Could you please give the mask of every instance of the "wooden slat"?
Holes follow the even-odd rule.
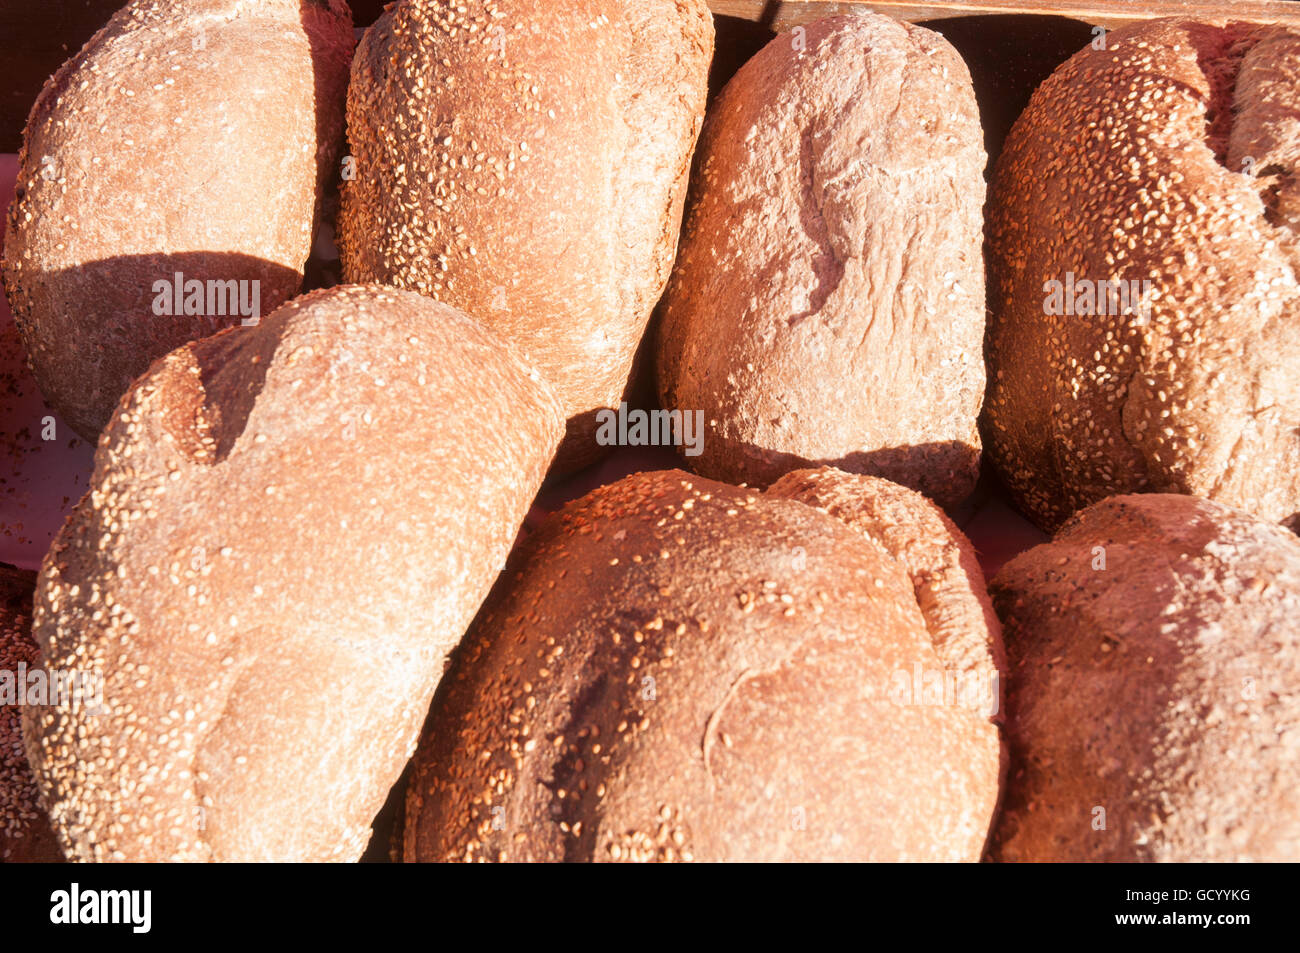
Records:
[[[1227,19],[1252,22],[1274,22],[1300,25],[1300,5],[1279,0],[1099,0],[1004,0],[950,0],[946,2],[926,2],[920,0],[753,0],[709,0],[713,13],[763,23],[778,31],[788,30],[824,17],[845,13],[855,8],[864,8],[909,21],[929,20],[961,16],[1025,13],[1059,15],[1110,28],[1136,21],[1169,16],[1190,16],[1212,20]]]

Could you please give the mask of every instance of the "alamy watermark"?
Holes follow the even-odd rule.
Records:
[[[1137,316],[1139,325],[1149,323],[1155,290],[1154,282],[1148,279],[1134,280],[1095,280],[1077,277],[1073,271],[1065,273],[1064,281],[1053,279],[1043,283],[1045,295],[1043,309],[1045,315],[1078,315]]]
[[[891,675],[889,697],[895,704],[909,706],[960,707],[993,717],[1000,711],[1000,680],[998,672],[962,672],[944,668],[929,668],[916,661],[911,670],[899,669]]]
[[[702,454],[704,435],[704,410],[680,411],[629,409],[626,402],[622,402],[616,411],[608,408],[597,411],[596,418],[598,425],[596,440],[600,446],[682,446],[686,456],[694,457]]]
[[[172,279],[159,279],[151,286],[155,296],[152,308],[155,316],[201,316],[216,317],[239,316],[243,327],[257,325],[261,315],[260,280],[212,279],[205,281],[185,278],[182,272],[175,272]]]
[[[72,882],[67,890],[55,890],[50,896],[51,906],[48,920],[55,925],[129,925],[135,934],[150,933],[152,891],[147,889],[139,890],[83,889],[78,882]]]
[[[26,663],[20,662],[15,669],[0,669],[0,706],[55,706],[69,708],[83,708],[90,714],[104,714],[104,680],[102,675],[91,671],[51,669],[37,667],[29,669]]]

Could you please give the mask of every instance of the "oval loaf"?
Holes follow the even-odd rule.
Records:
[[[1154,494],[1111,497],[1076,514],[1054,538],[1006,564],[992,581],[992,597],[1005,625],[1009,676],[1006,725],[1011,759],[1007,790],[990,851],[994,860],[1041,862],[1294,862],[1300,859],[1300,609],[1300,540],[1283,528],[1221,504],[1187,496]]]
[[[672,266],[693,148],[703,117],[713,39],[712,19],[705,0],[573,0],[539,3],[528,0],[401,0],[367,31],[354,62],[348,105],[348,130],[357,176],[344,187],[338,234],[346,280],[393,284],[444,301],[489,323],[531,360],[556,389],[569,420],[569,435],[556,463],[557,470],[574,470],[603,454],[596,437],[598,410],[617,406],[628,387],[637,347]]]
[[[104,675],[107,713],[92,717],[65,705],[23,711],[29,755],[61,844],[77,860],[355,860],[362,854],[374,817],[411,754],[447,653],[457,643],[500,569],[563,434],[561,409],[537,375],[482,326],[445,305],[392,288],[344,286],[297,298],[252,329],[237,328],[179,349],[157,362],[127,395],[100,443],[91,490],[74,511],[43,563],[36,599],[34,633],[51,666],[87,666]]]
[[[406,860],[774,861],[779,860],[979,860],[997,801],[1000,764],[999,730],[976,705],[913,694],[914,680],[968,666],[986,672],[997,623],[979,609],[965,616],[969,630],[946,646],[936,645],[908,563],[871,536],[805,504],[670,471],[637,474],[592,493],[546,520],[515,555],[460,650],[436,700],[413,767],[407,800]],[[961,659],[957,643],[982,649],[984,658]]]
[[[970,494],[978,474],[980,443],[976,423],[984,391],[982,221],[985,155],[971,77],[957,52],[937,33],[877,15],[856,14],[819,21],[802,31],[776,38],[738,72],[712,107],[701,142],[681,251],[665,299],[657,349],[658,386],[664,408],[703,412],[709,426],[702,454],[690,460],[692,468],[711,478],[766,486],[787,471],[818,463],[889,478],[951,506]]]
[[[1300,330],[1293,318],[1300,306],[1300,185],[1300,32],[1292,28],[1160,20],[1108,32],[1104,49],[1087,48],[1074,56],[1041,85],[1010,134],[995,170],[989,209],[990,305],[986,431],[991,458],[1025,513],[1050,532],[1077,510],[1114,493],[1187,493],[1221,501],[1275,521],[1294,520],[1300,506]]]
[[[268,313],[300,291],[319,195],[342,141],[345,86],[353,42],[349,9],[343,0],[132,0],[47,82],[27,122],[15,200],[11,205],[4,249],[4,285],[38,383],[50,404],[78,433],[92,441],[108,421],[119,398],[152,361],[187,342]]]

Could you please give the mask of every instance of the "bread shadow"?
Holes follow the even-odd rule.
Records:
[[[847,472],[883,478],[920,492],[948,510],[958,506],[974,491],[980,472],[981,449],[958,439],[887,447],[866,451],[855,451],[838,456],[808,457],[762,447],[749,442],[726,441],[722,452],[705,452],[714,462],[710,468],[721,473],[718,478],[765,489],[790,471],[827,466]],[[721,439],[710,433],[705,439],[706,444]],[[682,457],[691,466],[691,458]]]
[[[175,362],[159,370],[169,396],[164,409],[164,426],[192,461],[213,465],[225,460],[244,431],[264,385],[267,370],[272,362],[282,336],[284,320],[254,328],[233,328],[193,343],[178,354]]]
[[[22,276],[25,299],[30,294],[43,317],[40,326],[34,326],[32,315],[16,306],[15,315],[29,353],[33,342],[53,355],[36,364],[37,380],[50,405],[60,408],[72,428],[92,443],[109,420],[121,398],[151,365],[176,349],[231,327],[252,326],[299,292],[301,272],[258,257],[236,252],[194,252],[113,256],[66,269],[27,269]],[[72,341],[79,352],[74,363],[68,350]]]
[[[346,148],[346,102],[350,73],[350,59],[355,50],[354,44],[349,55],[349,66],[340,73],[329,68],[334,49],[321,38],[327,34],[326,21],[332,16],[327,5],[311,0],[301,0],[300,21],[309,44],[313,68],[313,108],[315,120],[317,176],[312,234],[313,242],[320,228],[327,221],[326,206],[336,215],[340,173],[336,163]]]
[[[857,451],[838,458],[817,460],[817,465],[830,466],[850,472],[882,477],[916,490],[948,507],[958,505],[973,492],[980,473],[981,448],[963,441],[949,440],[881,448],[873,451]]]

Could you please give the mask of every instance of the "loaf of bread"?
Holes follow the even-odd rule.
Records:
[[[941,684],[970,688],[965,669],[986,670],[998,635],[993,617],[967,604],[976,579],[935,587],[936,614],[913,571],[955,540],[930,538],[935,524],[917,530],[919,542],[879,541],[863,521],[856,529],[805,503],[669,471],[637,474],[594,492],[547,519],[515,554],[460,649],[435,702],[413,765],[404,834],[407,861],[512,860],[583,861],[978,860],[999,794],[1000,740],[980,685],[945,696]],[[946,607],[969,628],[937,639],[931,626]],[[790,494],[813,494],[849,476],[787,486]],[[928,504],[919,499],[897,505],[909,518]],[[888,508],[890,492],[862,509]]]
[[[1137,492],[1190,493],[1238,506],[1270,520],[1294,522],[1300,499],[1300,330],[1291,318],[1299,306],[1300,188],[1292,174],[1300,159],[1300,31],[1291,28],[1162,20],[1116,30],[1063,65],[1039,88],[1009,137],[997,164],[990,200],[990,316],[987,430],[991,456],[1021,507],[1045,529],[1054,529],[1074,511],[1111,494]]]
[[[991,858],[1003,861],[1300,861],[1300,597],[1300,543],[1291,532],[1228,506],[1189,496],[1153,494],[1116,496],[1087,508],[1068,522],[1055,538],[1010,562],[994,578],[991,591],[1006,629],[1008,656],[1007,729],[1011,761],[1004,802],[991,848]]]
[[[28,752],[55,829],[68,856],[81,860],[356,860],[369,839],[371,822],[411,754],[448,652],[456,645],[499,571],[564,433],[561,407],[537,374],[476,321],[425,297],[391,288],[344,286],[297,298],[253,328],[236,328],[184,347],[159,360],[128,392],[100,442],[91,490],[72,515],[43,563],[35,604],[34,634],[50,666],[87,667],[104,675],[107,712],[94,717],[65,706],[23,710]]]
[[[356,176],[344,184],[338,234],[346,280],[392,284],[444,301],[490,324],[534,362],[557,390],[568,418],[568,436],[555,467],[573,470],[600,457],[597,412],[618,406],[628,387],[637,347],[672,266],[693,147],[703,118],[714,31],[706,0],[572,0],[544,3],[527,0],[401,0],[368,30],[357,51],[348,99],[348,129]]]
[[[81,435],[94,440],[131,382],[157,358],[191,340],[268,314],[299,291],[312,240],[313,218],[323,178],[332,174],[343,132],[343,105],[353,39],[345,0],[132,0],[47,82],[29,118],[4,248],[4,284],[36,377],[51,406]]]
[[[984,390],[982,222],[984,150],[971,78],[960,56],[939,34],[878,15],[854,14],[821,21],[791,35],[779,36],[739,71],[712,107],[701,142],[681,251],[665,300],[657,350],[658,386],[664,408],[703,411],[709,427],[700,455],[687,458],[693,470],[710,477],[765,486],[787,471],[816,462],[889,478],[950,506],[970,494],[978,475],[980,440],[976,425]]]
[[[26,699],[26,675],[42,667],[40,652],[30,633],[32,598],[36,575],[0,562],[0,862],[56,862],[63,859],[45,813],[39,802],[39,793],[26,757],[21,729],[21,711]]]

